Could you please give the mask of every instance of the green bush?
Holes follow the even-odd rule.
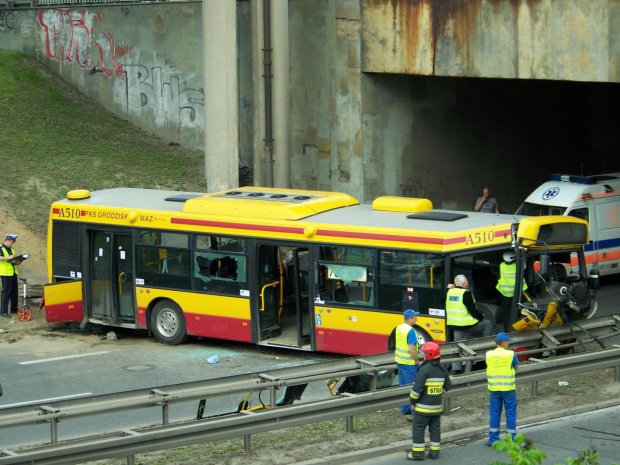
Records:
[[[532,465],[541,464],[543,459],[547,458],[545,452],[536,448],[532,440],[520,434],[515,437],[514,442],[511,436],[507,436],[503,439],[493,444],[492,448],[499,452],[507,452],[510,462],[505,462],[498,460],[493,461],[490,465]],[[558,465],[599,465],[598,459],[599,455],[596,450],[596,446],[591,443],[589,448],[583,450],[577,458],[567,458],[564,464],[555,464]],[[610,465],[618,465],[616,462]]]

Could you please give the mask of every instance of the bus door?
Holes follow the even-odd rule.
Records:
[[[311,330],[309,284],[309,252],[308,248],[290,247],[284,247],[272,245],[258,245],[258,255],[256,275],[258,282],[258,291],[255,295],[254,303],[258,317],[252,319],[258,322],[257,332],[260,344],[297,348],[305,350],[311,350]]]
[[[131,323],[135,322],[134,289],[132,275],[132,234],[103,231],[90,231],[90,250],[89,257],[91,269],[89,286],[91,296],[88,311],[89,315],[110,324]]]

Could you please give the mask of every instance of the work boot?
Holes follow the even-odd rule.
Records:
[[[432,459],[438,459],[439,457],[439,450],[430,450],[429,453],[429,458]]]
[[[416,452],[410,451],[407,456],[407,460],[415,460],[417,461],[424,460],[424,451]]]

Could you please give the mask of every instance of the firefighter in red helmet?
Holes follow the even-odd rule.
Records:
[[[407,460],[423,460],[425,455],[425,445],[424,434],[427,427],[429,428],[430,440],[429,458],[438,459],[440,450],[440,417],[443,412],[443,392],[449,390],[452,385],[447,369],[440,362],[440,346],[434,342],[427,342],[420,348],[424,355],[424,360],[419,369],[410,393],[410,402],[414,411],[412,427],[412,451],[407,454]]]

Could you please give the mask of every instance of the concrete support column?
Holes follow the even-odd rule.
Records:
[[[208,193],[238,187],[239,183],[238,174],[239,157],[238,148],[238,100],[236,10],[236,1],[203,0],[203,43],[205,118],[205,167]]]
[[[273,72],[273,135],[274,139],[273,164],[273,180],[274,187],[286,188],[290,187],[290,160],[291,156],[290,143],[290,101],[289,68],[289,37],[288,0],[271,0],[271,16]]]
[[[253,173],[254,185],[268,187],[265,181],[266,176],[265,169],[272,169],[271,162],[269,167],[265,165],[265,100],[264,67],[264,54],[263,50],[264,46],[263,0],[251,0],[252,44],[252,64],[253,86],[253,96],[252,100],[253,110]]]

